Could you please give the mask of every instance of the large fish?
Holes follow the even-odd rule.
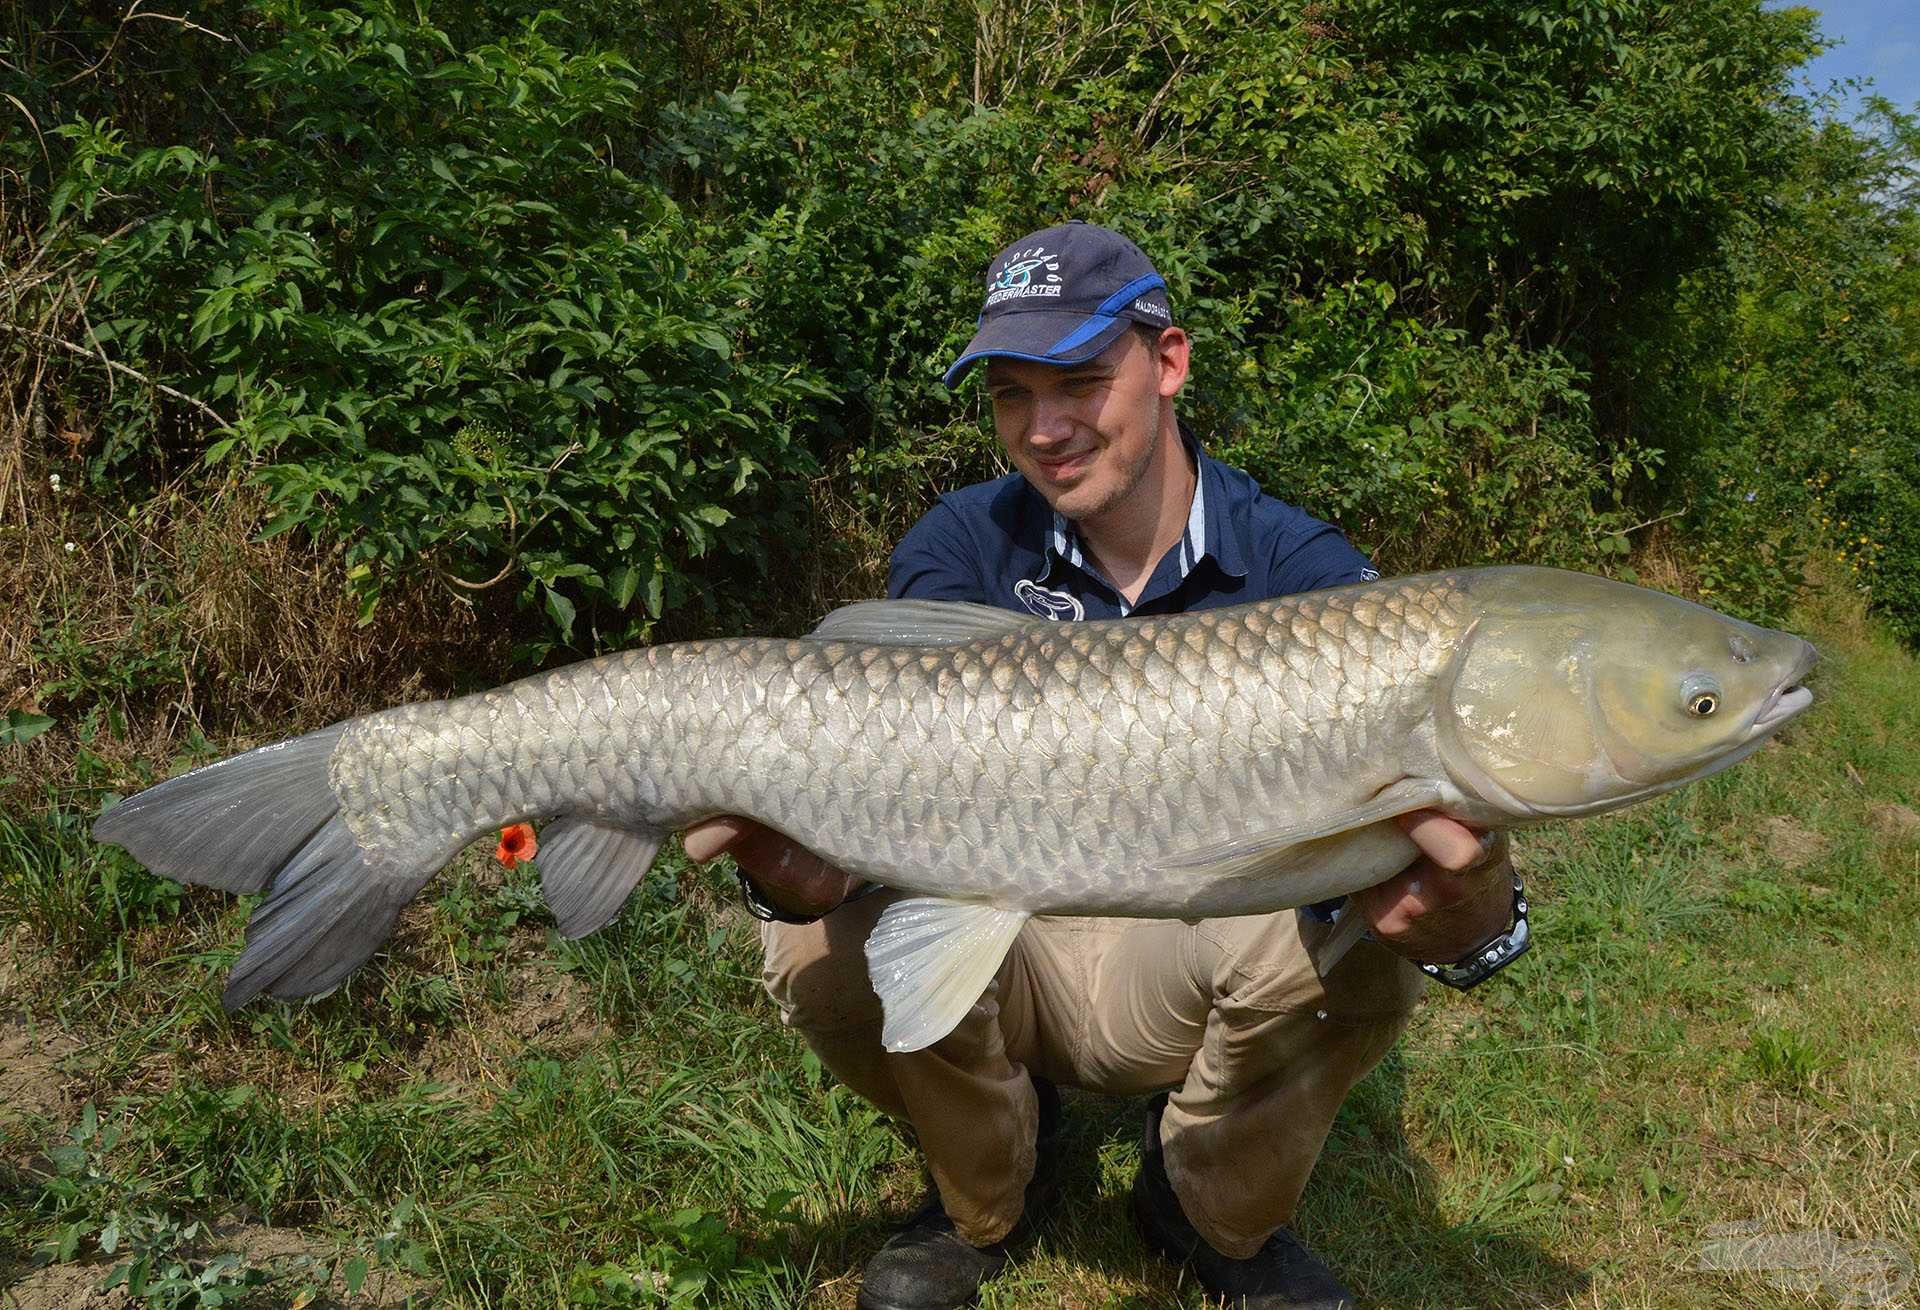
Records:
[[[545,896],[565,934],[584,935],[612,919],[672,831],[719,813],[753,816],[851,872],[915,894],[885,911],[866,948],[891,1049],[916,1050],[946,1035],[984,989],[1025,920],[1038,913],[1190,918],[1268,912],[1372,886],[1407,866],[1416,851],[1391,818],[1424,807],[1496,829],[1598,813],[1666,792],[1744,759],[1813,699],[1801,683],[1817,655],[1808,643],[1657,592],[1577,573],[1508,566],[1401,578],[1180,616],[1056,624],[993,608],[929,602],[862,602],[834,612],[808,638],[693,641],[605,656],[469,697],[390,708],[196,770],[120,802],[93,829],[168,878],[264,894],[224,994],[230,1008],[264,991],[288,998],[330,989],[385,941],[402,907],[470,840],[507,822],[547,818],[538,860]]]

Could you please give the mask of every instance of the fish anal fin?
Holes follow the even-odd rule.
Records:
[[[543,897],[554,914],[562,937],[573,939],[592,933],[614,918],[653,863],[665,839],[666,834],[624,827],[569,815],[549,825],[542,834],[534,862],[540,871]]]
[[[992,981],[1018,933],[1030,917],[1029,912],[923,896],[897,902],[885,909],[866,944],[870,976],[884,1008],[883,1044],[888,1051],[905,1052],[921,1050],[951,1033]]]
[[[1430,779],[1408,778],[1387,787],[1369,801],[1317,819],[1247,833],[1239,837],[1184,850],[1154,862],[1154,870],[1170,875],[1234,878],[1287,867],[1299,858],[1312,859],[1310,844],[1440,803],[1443,796],[1441,785]]]

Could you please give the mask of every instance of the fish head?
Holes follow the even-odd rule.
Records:
[[[1461,787],[1516,819],[1576,816],[1608,810],[1677,788],[1742,760],[1813,702],[1803,680],[1817,659],[1815,648],[1800,637],[1750,624],[1677,597],[1608,579],[1544,568],[1516,567],[1477,571],[1468,584],[1474,617],[1442,687],[1440,742],[1447,766]]]

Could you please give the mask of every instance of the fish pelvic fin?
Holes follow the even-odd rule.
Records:
[[[891,1052],[922,1050],[949,1034],[986,991],[1030,913],[940,898],[920,897],[899,901],[885,909],[865,945],[871,980],[883,1006],[883,1045]]]
[[[562,936],[569,939],[586,936],[613,919],[655,860],[665,840],[665,833],[625,828],[598,821],[567,816],[546,827],[534,862],[540,871],[543,896],[555,916]]]

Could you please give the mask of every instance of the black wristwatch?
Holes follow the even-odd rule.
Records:
[[[786,910],[772,902],[754,880],[743,869],[735,868],[745,906],[752,917],[763,922],[772,922],[793,925],[806,925],[816,922],[825,915],[801,915]],[[867,881],[855,889],[842,901],[843,905],[879,890],[882,884]]]
[[[1524,954],[1531,944],[1525,889],[1519,876],[1516,872],[1513,876],[1513,924],[1508,930],[1452,964],[1420,963],[1418,967],[1428,976],[1449,987],[1465,991],[1486,980]]]

